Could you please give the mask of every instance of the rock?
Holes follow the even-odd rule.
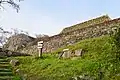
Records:
[[[20,71],[20,69],[18,69],[14,72],[19,73]]]
[[[60,59],[62,56],[64,52],[58,52],[58,58]]]
[[[0,56],[6,56],[6,53],[4,52],[0,52]]]
[[[69,49],[63,49],[62,53],[61,51],[60,53],[59,51],[58,58],[70,58],[72,53]]]
[[[13,54],[12,51],[8,51],[7,54],[7,56],[11,56]]]
[[[76,56],[82,56],[83,52],[84,53],[83,49],[79,49],[74,51],[75,52],[68,50],[70,49],[62,49],[64,50],[60,53],[59,53],[58,57],[59,56],[60,59],[61,57],[64,58],[68,58]],[[72,60],[76,60],[78,58],[74,57],[76,58],[72,58]]]
[[[28,43],[36,39],[25,34],[17,34],[19,35],[14,35],[8,39],[7,43],[3,46],[4,48],[9,50],[16,51],[20,49],[25,47]]]
[[[70,58],[72,53],[69,49],[64,49],[63,52],[64,50],[62,57],[65,58]]]
[[[12,66],[16,66],[20,64],[19,60],[14,59],[10,61],[10,63]]]
[[[80,50],[75,50],[75,56],[82,56],[83,52],[84,53],[83,49],[78,49]]]

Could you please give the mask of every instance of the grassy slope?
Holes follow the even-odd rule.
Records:
[[[116,50],[116,49],[114,46],[114,44],[111,44],[111,38],[107,36],[105,36],[103,37],[97,38],[81,41],[73,46],[68,46],[69,48],[73,50],[77,49],[82,48],[85,50],[85,54],[81,57],[78,58],[74,60],[68,59],[57,59],[55,55],[55,52],[54,54],[44,55],[44,57],[43,59],[39,59],[34,57],[17,57],[17,59],[19,59],[21,63],[18,67],[23,70],[24,73],[27,74],[27,78],[30,80],[68,80],[72,77],[83,75],[89,75],[90,77],[94,77],[98,80],[99,80],[100,75],[101,76],[103,80],[115,80],[116,77],[116,80],[119,80],[120,78],[117,74],[120,74],[120,62],[117,61],[115,56]],[[61,49],[57,50],[60,51]],[[101,70],[101,74],[100,72]]]

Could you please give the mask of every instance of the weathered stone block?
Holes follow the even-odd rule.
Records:
[[[77,49],[79,50],[75,50],[75,56],[82,56],[83,52],[84,53],[83,49]]]
[[[68,49],[63,49],[63,51],[59,53],[58,58],[70,58],[72,55],[72,51],[71,51]]]
[[[65,51],[62,56],[64,58],[70,58],[71,56],[71,51]]]

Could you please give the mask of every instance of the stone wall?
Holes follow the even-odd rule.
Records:
[[[94,25],[95,26],[91,26],[84,28],[80,29],[65,33],[62,33],[51,37],[46,41],[44,42],[44,46],[43,51],[46,52],[51,52],[59,48],[64,46],[73,44],[81,40],[84,40],[85,39],[97,37],[109,34],[110,31],[111,33],[112,28],[116,27],[120,25],[120,18],[112,20],[111,21],[107,21],[103,23]],[[37,45],[35,45],[33,46],[28,47],[23,49],[25,50],[22,50],[22,52],[29,53],[29,54],[33,54],[37,53]]]
[[[72,31],[79,29],[81,29],[89,26],[98,24],[102,23],[106,21],[110,21],[111,20],[109,16],[107,15],[103,15],[103,16],[92,19],[78,24],[68,27],[63,29],[61,33],[64,33]]]
[[[31,55],[23,53],[12,51],[6,49],[0,48],[0,56],[6,56],[10,57],[15,56],[29,56]]]
[[[48,41],[44,43],[44,47],[45,47],[44,51],[49,52],[53,51],[62,46],[67,46],[65,45],[73,44],[81,40],[87,39],[90,38],[97,37],[108,34],[109,31],[111,31],[112,27],[117,26],[120,24],[120,19],[114,19],[116,20],[109,21],[102,24],[94,25],[95,26],[90,26],[86,28],[84,28],[70,32],[58,35],[51,37],[52,38]]]

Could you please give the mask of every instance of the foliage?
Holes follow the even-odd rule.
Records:
[[[119,27],[117,28],[116,29],[114,36],[113,35],[114,42],[119,49],[120,47],[120,28]]]
[[[1,26],[0,29],[0,45],[2,46],[7,42],[9,38],[16,35],[21,34],[29,35],[28,32],[22,30],[16,29],[12,29],[8,31],[4,30]]]
[[[36,38],[45,38],[50,36],[43,34],[36,34]]]
[[[0,0],[0,9],[4,9],[3,5],[4,7],[4,3],[5,4],[11,5],[15,10],[16,8],[17,13],[18,12],[20,8],[18,4],[16,3],[21,1],[23,0],[17,0],[19,1],[15,0],[17,1],[13,0]],[[1,45],[0,46],[3,46],[4,42],[5,44],[7,40],[11,33],[12,32],[4,30],[1,26],[0,29],[0,43]],[[15,33],[15,30],[14,31]]]
[[[8,37],[11,33],[8,31],[7,31],[0,27],[0,43],[2,47],[3,45],[3,44],[7,42]]]
[[[120,78],[118,75],[119,75],[120,71],[120,61],[116,61],[116,57],[115,54],[117,50],[114,43],[113,42],[113,38],[112,38],[108,36],[104,36],[104,37],[97,38],[85,40],[78,43],[72,46],[65,47],[70,49],[72,50],[81,49],[81,48],[85,50],[84,56],[76,58],[75,60],[69,59],[59,59],[57,58],[55,53],[53,54],[44,54],[44,58],[42,59],[37,58],[33,57],[17,57],[15,58],[19,59],[21,64],[15,68],[19,68],[24,71],[22,72],[27,75],[26,78],[30,80],[36,79],[37,80],[68,80],[73,77],[84,76],[84,77],[89,76],[89,78],[93,78],[97,80],[119,80]]]
[[[117,48],[115,56],[116,56],[116,60],[120,61],[120,27],[118,26],[115,30],[114,35],[112,37],[114,43],[116,48]]]
[[[44,42],[49,40],[50,36],[49,38],[49,35],[41,34],[36,34],[36,38],[32,43],[31,41],[30,45],[36,45],[37,43],[37,42],[41,41],[45,41]]]
[[[16,28],[11,28],[11,31],[12,35],[16,35],[21,34],[29,35],[30,34],[26,31],[21,30]]]

